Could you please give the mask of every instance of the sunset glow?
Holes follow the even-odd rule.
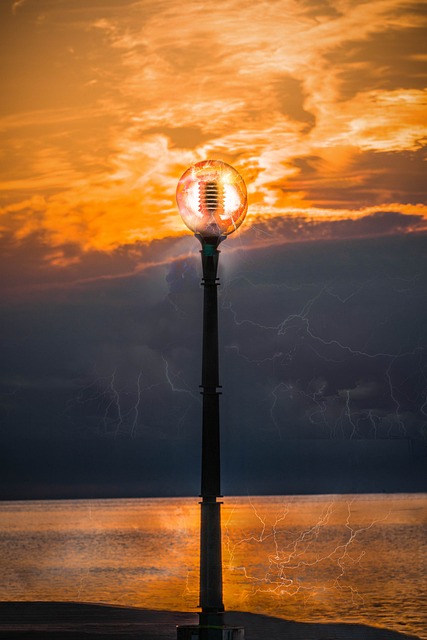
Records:
[[[397,0],[323,3],[292,0],[261,3],[186,2],[184,12],[180,3],[143,0],[121,3],[100,1],[55,3],[50,0],[9,0],[2,3],[4,100],[0,113],[1,145],[1,230],[19,241],[37,233],[52,250],[52,262],[68,264],[62,246],[72,244],[83,250],[111,251],[115,248],[185,234],[174,202],[176,182],[188,166],[207,158],[220,159],[235,166],[249,187],[248,227],[261,221],[299,216],[320,221],[326,218],[350,219],[388,210],[418,216],[417,230],[425,228],[424,167],[422,152],[427,133],[423,26],[427,23],[418,6]]]

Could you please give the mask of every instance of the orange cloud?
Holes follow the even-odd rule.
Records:
[[[140,0],[116,7],[90,0],[81,7],[69,0],[58,6],[44,0],[2,4],[2,25],[9,52],[4,108],[0,113],[0,131],[3,138],[0,225],[20,239],[41,230],[52,246],[75,242],[85,250],[111,250],[121,245],[185,234],[173,197],[177,180],[189,164],[207,158],[220,158],[235,165],[247,182],[251,206],[248,219],[297,215],[318,218],[333,216],[351,219],[368,210],[410,211],[425,198],[419,154],[426,140],[425,91],[419,81],[420,52],[418,34],[423,20],[412,5],[396,0],[377,0],[367,3],[335,2],[333,7],[293,0],[255,3],[230,2],[225,6],[209,1],[163,4]],[[387,49],[392,64],[381,54],[383,43],[396,42]],[[390,166],[390,153],[396,161]]]

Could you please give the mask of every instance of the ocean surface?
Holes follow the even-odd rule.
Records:
[[[427,494],[261,497],[226,498],[222,510],[223,534],[224,595],[226,608],[261,613],[296,621],[357,622],[413,634],[427,640]],[[193,611],[197,608],[199,507],[197,498],[171,499],[152,499],[0,502],[0,600],[31,600],[97,602],[161,609]]]

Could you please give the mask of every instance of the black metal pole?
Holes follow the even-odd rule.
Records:
[[[219,282],[217,275],[219,253],[218,246],[225,237],[204,238],[196,234],[202,246],[201,254],[202,258],[204,297],[203,324],[202,377],[201,391],[203,399],[202,428],[201,513],[200,550],[200,603],[199,623],[204,638],[210,638],[209,628],[222,626],[224,609],[222,583],[221,523],[220,510],[221,504],[216,498],[221,497],[220,474],[220,433],[219,400],[220,391],[219,378],[217,289]]]

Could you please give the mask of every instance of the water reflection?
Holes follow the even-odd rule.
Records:
[[[425,529],[427,518],[427,495],[346,496],[234,498],[225,500],[223,511],[224,599],[227,608],[259,612],[295,620],[362,622],[416,634],[425,639],[422,613],[427,594],[423,578],[427,557]],[[111,500],[3,503],[1,507],[0,550],[3,560],[0,572],[0,600],[63,600],[115,603],[161,609],[196,610],[198,594],[198,543],[199,509],[196,499],[156,499],[152,500]]]

